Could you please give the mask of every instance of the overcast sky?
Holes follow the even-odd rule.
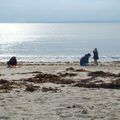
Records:
[[[0,22],[54,22],[77,21],[120,21],[120,0],[0,0]]]

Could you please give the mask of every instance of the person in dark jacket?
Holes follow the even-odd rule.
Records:
[[[12,57],[11,57],[9,61],[7,63],[8,67],[15,67],[17,64],[17,60],[15,56],[14,56]]]
[[[80,65],[83,66],[87,66],[89,62],[89,59],[91,55],[90,53],[86,54],[80,59]]]
[[[97,48],[94,48],[93,53],[94,64],[97,65],[98,65],[97,59],[98,60],[99,59],[98,55],[98,51]]]

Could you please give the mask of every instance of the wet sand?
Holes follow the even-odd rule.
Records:
[[[5,64],[3,63],[0,64],[0,119],[3,120],[62,120],[119,120],[120,116],[120,75],[120,61],[116,62],[99,63],[99,66],[89,66],[83,67],[79,66],[79,63],[43,63],[37,64],[29,63],[31,64],[21,63],[15,68],[7,68]]]

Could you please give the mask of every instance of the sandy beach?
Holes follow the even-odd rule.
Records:
[[[120,85],[120,61],[117,62],[109,62],[101,63],[97,66],[92,66],[94,65],[83,67],[79,66],[79,63],[38,63],[18,63],[18,66],[15,68],[7,68],[6,63],[0,63],[0,120],[120,120],[120,90],[119,92]]]

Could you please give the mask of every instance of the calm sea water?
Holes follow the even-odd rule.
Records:
[[[42,61],[48,62],[48,61],[52,62],[53,61],[79,61],[80,57],[87,53],[91,53],[92,55],[92,52],[95,47],[98,48],[100,59],[102,61],[120,60],[120,23],[35,23],[37,24],[27,23],[29,24],[23,23],[5,24],[1,23],[0,26],[0,61],[4,61],[8,60],[11,56],[15,56],[21,61],[33,61],[37,62]],[[91,56],[91,60],[92,62],[92,58]]]

